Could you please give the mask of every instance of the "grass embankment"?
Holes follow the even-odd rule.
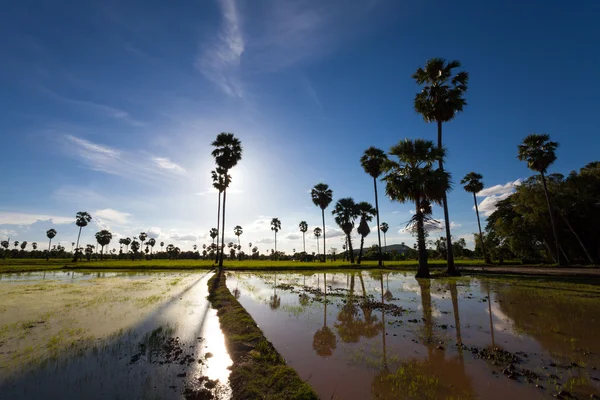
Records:
[[[286,365],[285,361],[265,337],[262,331],[250,315],[232,295],[226,285],[226,278],[224,273],[217,273],[209,281],[209,300],[217,312],[222,330],[225,336],[226,345],[233,362],[231,369],[230,380],[233,399],[319,399],[308,383],[302,381],[294,369]]]

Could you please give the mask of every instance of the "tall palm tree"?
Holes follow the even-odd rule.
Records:
[[[277,218],[273,218],[271,221],[271,230],[274,231],[275,237],[275,252],[277,252],[277,233],[281,228],[281,223],[279,219]]]
[[[14,243],[13,243],[16,250],[18,247],[20,242],[18,241],[14,241]]]
[[[221,195],[226,187],[226,181],[231,181],[231,176],[229,176],[223,168],[217,167],[216,169],[211,171],[211,175],[213,183],[213,187],[218,190],[218,204],[217,223],[217,227],[215,236],[218,237],[218,230],[220,227],[221,205]],[[218,262],[219,253],[216,257],[215,262]]]
[[[434,58],[427,61],[424,68],[419,68],[412,76],[416,83],[423,86],[421,92],[417,93],[414,100],[415,111],[423,116],[426,123],[437,122],[437,145],[439,150],[443,149],[442,134],[442,124],[451,120],[467,105],[465,98],[469,76],[467,72],[462,71],[453,75],[453,70],[462,66],[459,61],[447,61],[441,58]],[[454,260],[451,241],[450,222],[446,194],[444,194],[442,203],[444,212],[447,248],[447,271],[449,275],[457,275]],[[439,169],[443,172],[443,160],[439,159]]]
[[[20,246],[22,248],[20,249],[24,251],[28,243],[27,241],[23,241]]]
[[[155,238],[150,238],[148,241],[148,243],[151,249],[150,252],[150,254],[152,254],[153,248],[156,244],[156,242]]]
[[[32,242],[32,248],[33,250],[37,250],[37,244],[36,242]]]
[[[363,249],[364,243],[364,239],[370,232],[370,228],[368,223],[371,221],[376,214],[376,210],[370,203],[366,202],[361,202],[357,204],[358,211],[359,209],[360,219],[359,225],[357,231],[361,237],[361,240],[359,254],[357,264],[360,264],[362,260]]]
[[[315,185],[311,191],[311,197],[313,202],[316,206],[320,207],[322,211],[323,239],[324,246],[323,257],[323,261],[326,261],[326,241],[325,220],[325,216],[324,211],[329,205],[332,201],[332,191],[327,184],[321,183]]]
[[[484,240],[481,227],[477,201],[476,194],[484,189],[484,185],[482,181],[483,177],[482,175],[474,172],[470,172],[460,181],[466,191],[473,194],[473,198],[474,202],[478,225],[480,239],[485,262],[487,265],[491,261],[485,249]]]
[[[234,227],[234,233],[238,238],[238,246],[242,247],[241,246],[240,237],[242,233],[243,235],[243,230],[241,226],[238,225]]]
[[[547,186],[545,175],[549,166],[555,162],[557,158],[556,153],[558,146],[557,142],[550,141],[550,136],[547,134],[529,134],[518,147],[518,159],[527,162],[528,168],[541,174],[541,176],[549,214],[556,248],[556,260],[559,265],[563,264],[559,249],[560,248],[558,236],[551,205],[550,197]]]
[[[430,202],[442,203],[447,190],[450,186],[450,175],[441,169],[434,169],[433,164],[445,156],[444,148],[435,147],[432,141],[420,139],[413,140],[405,139],[391,148],[389,154],[396,157],[398,161],[391,161],[386,164],[386,174],[384,178],[386,185],[386,195],[392,200],[402,202],[415,201],[415,219],[418,240],[419,258],[419,268],[416,277],[429,277],[425,239],[424,223],[426,214],[430,211]]]
[[[385,222],[384,222],[380,224],[380,229],[382,233],[383,231],[384,237],[384,248],[385,248],[384,252],[387,252],[387,245],[386,238],[386,234],[389,229],[389,225]]]
[[[103,258],[104,250],[104,246],[110,245],[109,244],[112,239],[112,233],[107,230],[101,230],[95,234],[95,237],[99,245],[101,245],[101,261]]]
[[[317,240],[317,253],[318,255],[319,247],[319,238],[322,234],[322,230],[320,227],[316,227],[313,232],[313,233]]]
[[[352,198],[343,198],[338,200],[332,212],[335,217],[335,222],[337,223],[347,236],[350,259],[351,263],[354,264],[354,255],[352,245],[351,234],[354,227],[356,218],[360,217],[360,212],[356,204]]]
[[[144,242],[145,241],[147,237],[147,233],[145,232],[140,232],[139,236],[137,237],[140,239],[141,245],[140,243],[140,248],[143,248]]]
[[[46,234],[49,239],[49,245],[48,249],[47,260],[49,260],[50,255],[51,243],[52,239],[56,236],[57,232],[55,229],[49,229],[46,233]]]
[[[77,250],[79,247],[79,243],[81,232],[83,227],[87,226],[88,223],[91,222],[92,218],[90,214],[89,213],[84,211],[81,211],[76,213],[76,224],[79,228],[79,231],[76,246],[76,252],[74,256],[74,261],[77,261],[77,257],[78,253]]]
[[[230,183],[231,179],[228,173],[231,168],[235,167],[242,157],[242,148],[240,140],[235,137],[233,133],[220,133],[211,145],[215,148],[212,152],[212,155],[215,159],[217,166],[222,169],[224,179],[223,182],[224,186],[223,193],[223,209],[221,236],[221,256],[219,260],[219,267],[221,270],[223,263],[224,239],[225,228],[226,200],[226,190]]]
[[[303,252],[306,253],[305,242],[305,234],[308,230],[308,226],[306,222],[307,221],[301,221],[299,225],[299,228],[302,233],[303,237]]]
[[[374,187],[376,216],[378,232],[378,266],[382,266],[381,236],[380,231],[379,209],[378,202],[377,180],[382,173],[384,165],[387,161],[387,157],[384,151],[378,148],[373,147],[369,147],[364,153],[360,160],[362,166],[366,173],[370,175],[373,179]]]

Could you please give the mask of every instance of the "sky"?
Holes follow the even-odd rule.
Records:
[[[321,223],[321,212],[310,200],[310,188],[320,182],[328,183],[335,199],[351,196],[357,201],[374,202],[373,183],[358,162],[364,150],[372,145],[386,150],[404,138],[436,139],[436,127],[415,113],[412,102],[419,88],[410,76],[431,57],[459,60],[470,75],[466,109],[444,127],[444,143],[448,150],[446,169],[452,173],[453,189],[448,196],[453,237],[464,237],[471,248],[477,227],[472,195],[463,191],[459,180],[471,170],[483,174],[486,189],[477,196],[484,222],[498,200],[507,197],[518,183],[532,174],[516,157],[518,143],[529,133],[547,133],[560,144],[557,161],[549,170],[566,174],[600,158],[600,129],[592,116],[598,114],[600,82],[599,72],[600,2],[591,0],[465,1],[327,0],[182,0],[174,4],[155,0],[24,1],[4,3],[0,17],[0,123],[2,187],[0,191],[0,239],[47,243],[45,232],[51,227],[59,231],[54,241],[70,248],[78,233],[73,220],[77,211],[88,211],[95,219],[82,233],[81,244],[94,243],[93,233],[108,228],[115,236],[109,248],[118,247],[118,239],[148,232],[150,237],[185,248],[210,243],[208,231],[216,225],[217,193],[211,187],[210,170],[214,168],[210,144],[219,132],[234,132],[245,148],[241,162],[231,172],[233,181],[227,196],[226,241],[236,241],[232,227],[242,225],[244,250],[250,241],[263,253],[275,247],[269,221],[278,216],[283,226],[277,237],[278,251],[302,250],[299,221],[307,220],[310,232]],[[414,244],[414,238],[403,230],[415,205],[389,202],[380,183],[380,220],[389,224],[387,244]],[[342,247],[342,233],[331,217],[332,204],[326,213],[327,249]],[[316,251],[316,238],[307,233],[306,251]],[[374,222],[365,243],[368,247],[377,241]],[[433,217],[443,222],[443,212],[436,206]],[[443,232],[431,231],[432,239]]]

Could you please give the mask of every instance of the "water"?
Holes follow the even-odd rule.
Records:
[[[228,382],[230,361],[216,314],[206,299],[208,273],[160,273],[130,274],[114,273],[86,274],[57,272],[14,275],[3,274],[0,285],[0,399],[64,399],[69,398],[102,399],[182,399],[209,390],[215,398],[226,399],[231,396]]]
[[[581,398],[600,395],[600,341],[596,338],[600,328],[600,287],[590,284],[574,284],[522,278],[512,279],[465,278],[449,280],[415,280],[412,274],[368,272],[347,273],[289,274],[229,273],[228,286],[253,317],[276,348],[303,379],[308,381],[323,399],[397,399],[476,398],[487,399],[524,398],[550,398],[559,393],[565,399],[569,394]]]

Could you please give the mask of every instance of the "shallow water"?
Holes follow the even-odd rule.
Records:
[[[70,398],[93,399],[183,399],[186,388],[188,394],[198,393],[208,386],[215,398],[229,399],[228,368],[231,363],[216,314],[206,301],[208,273],[153,273],[139,274],[109,273],[89,274],[57,272],[13,275],[3,274],[0,286],[0,397],[10,399],[63,399]]]
[[[288,274],[229,273],[227,282],[230,289],[253,317],[276,348],[303,379],[308,381],[323,399],[395,399],[399,398],[422,399],[450,398],[515,399],[550,398],[559,393],[565,399],[569,395],[585,398],[600,394],[600,342],[597,336],[600,331],[600,288],[592,284],[573,284],[523,278],[519,279],[468,278],[440,280],[418,280],[404,273],[355,272],[351,273]]]

